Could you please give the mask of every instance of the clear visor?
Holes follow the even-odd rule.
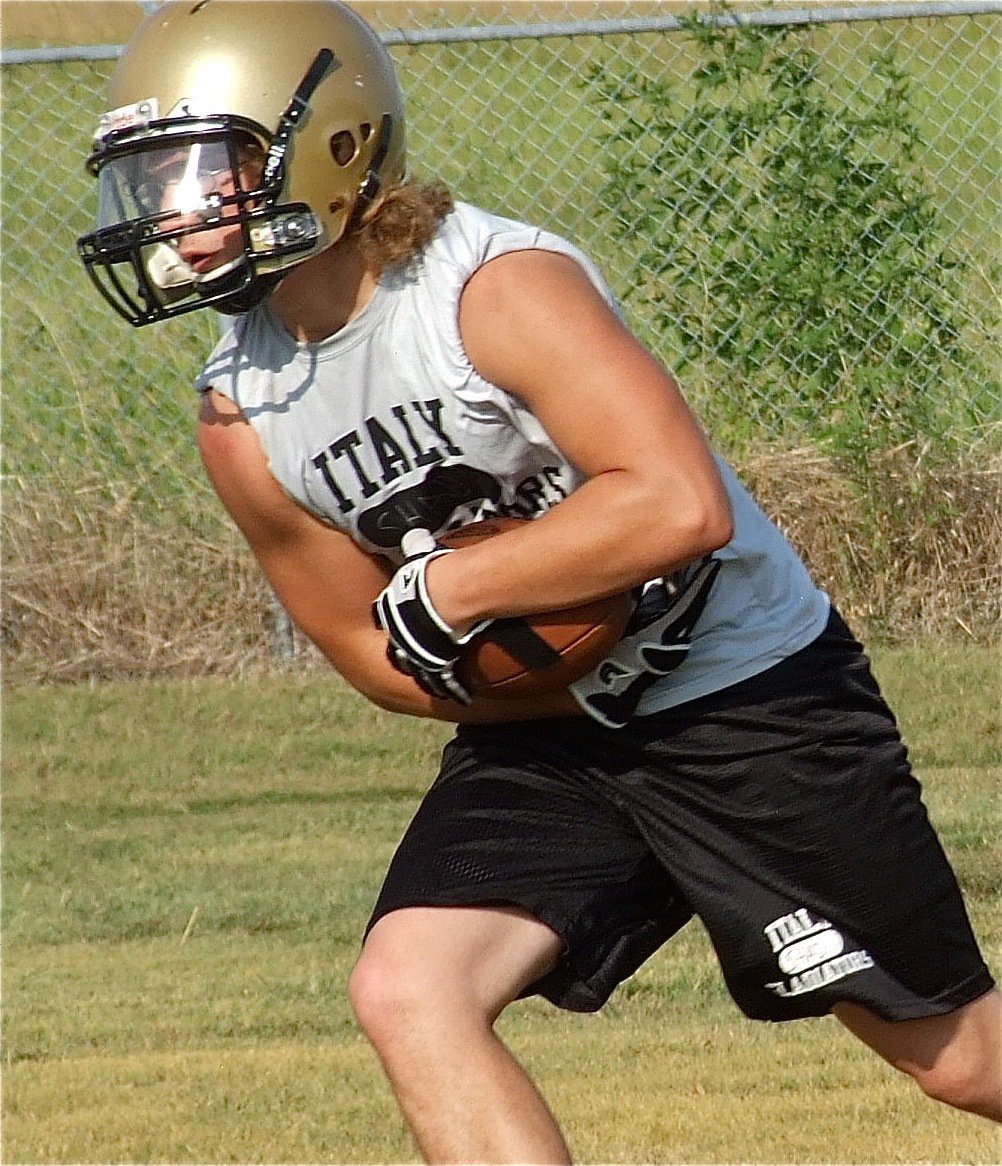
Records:
[[[98,220],[100,228],[157,216],[193,216],[198,219],[219,215],[222,209],[239,205],[238,194],[254,189],[260,179],[261,162],[223,140],[170,144],[109,158],[100,170]]]

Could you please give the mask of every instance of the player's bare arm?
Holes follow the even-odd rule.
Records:
[[[579,490],[527,528],[463,553],[462,558],[432,563],[428,583],[444,615],[459,624],[485,615],[519,615],[563,606],[626,589],[712,552],[731,538],[731,511],[710,450],[671,376],[628,331],[573,259],[553,252],[532,250],[509,253],[479,268],[464,291],[460,309],[461,334],[470,360],[483,377],[519,397],[534,413],[563,452],[589,479]]]
[[[197,431],[198,447],[210,480],[226,509],[247,540],[266,577],[291,618],[349,683],[378,705],[392,711],[453,721],[495,721],[578,713],[577,705],[563,694],[527,702],[492,699],[464,707],[452,701],[435,700],[390,665],[386,657],[386,636],[372,621],[372,601],[388,580],[388,567],[356,546],[349,537],[325,525],[289,497],[271,474],[256,435],[236,405],[223,395],[211,390],[203,395]]]

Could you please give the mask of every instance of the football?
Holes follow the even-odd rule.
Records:
[[[599,664],[621,637],[634,606],[631,594],[626,592],[566,609],[523,617],[498,619],[466,645],[458,670],[459,677],[472,694],[498,699],[540,696],[563,689]],[[437,540],[443,545],[458,550],[518,526],[526,519],[496,516],[441,534]]]

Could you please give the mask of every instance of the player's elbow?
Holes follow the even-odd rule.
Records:
[[[408,715],[429,715],[421,706],[420,690],[401,675],[394,673],[386,676],[386,669],[379,667],[367,672],[342,666],[337,669],[341,676],[360,696],[383,711]]]
[[[734,523],[733,512],[727,497],[723,496],[704,507],[699,529],[699,536],[702,543],[703,553],[710,553],[721,548],[732,540],[734,533]]]
[[[674,559],[695,560],[720,549],[730,541],[734,534],[733,514],[726,496],[697,498],[689,506],[675,510],[669,528],[665,532],[667,558]]]
[[[414,681],[393,669],[386,661],[384,650],[378,660],[365,667],[345,666],[343,660],[338,670],[342,678],[366,700],[380,709],[389,713],[449,720],[455,719],[441,714],[440,707],[448,707],[449,702],[436,701],[426,694]]]
[[[730,542],[734,535],[734,516],[728,491],[717,467],[709,457],[693,456],[681,465],[668,459],[645,480],[642,505],[639,511],[646,538],[661,544],[653,549],[663,563],[679,563],[697,560],[718,550]]]

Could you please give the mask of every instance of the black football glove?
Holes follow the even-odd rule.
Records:
[[[470,694],[454,672],[463,647],[471,638],[490,624],[491,620],[483,620],[459,637],[436,609],[427,590],[425,579],[427,567],[434,559],[453,552],[437,542],[428,530],[416,529],[407,532],[400,544],[406,559],[386,587],[375,600],[373,610],[377,625],[389,635],[388,658],[397,670],[413,678],[424,691],[439,699],[450,699],[465,705],[472,703]]]
[[[685,659],[690,647],[693,629],[705,606],[721,563],[708,556],[693,568],[647,584],[626,632],[606,659],[569,689],[585,713],[608,728],[623,728],[632,717],[644,692],[659,679],[675,670]]]

